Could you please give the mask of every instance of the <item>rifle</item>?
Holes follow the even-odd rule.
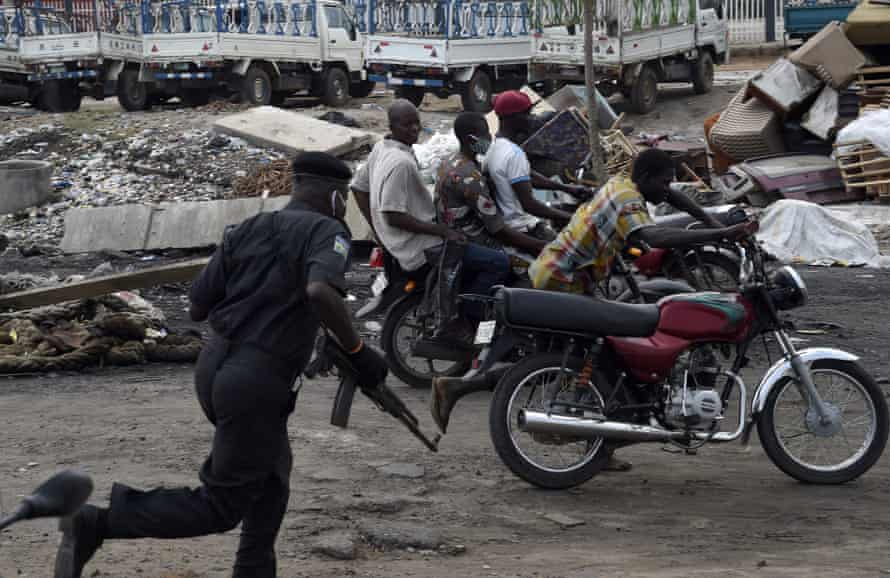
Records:
[[[357,383],[357,371],[340,345],[325,332],[316,341],[316,356],[303,372],[306,377],[312,379],[318,375],[327,376],[336,368],[340,382],[335,398],[331,416],[331,424],[343,428],[347,427]],[[438,443],[442,436],[437,434],[432,440],[422,432],[417,418],[397,395],[383,382],[373,389],[361,388],[362,392],[382,411],[396,418],[432,452],[438,452]]]

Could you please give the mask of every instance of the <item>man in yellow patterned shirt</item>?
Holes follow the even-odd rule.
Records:
[[[648,149],[640,154],[635,161],[630,179],[622,174],[612,178],[600,189],[592,200],[577,209],[570,222],[553,241],[549,243],[528,269],[534,288],[578,293],[586,291],[590,281],[601,282],[608,277],[615,257],[629,244],[641,241],[653,247],[679,247],[728,239],[733,240],[749,235],[756,230],[756,223],[744,223],[727,228],[685,195],[669,188],[674,176],[673,161],[666,152],[656,149]],[[714,228],[694,231],[656,226],[648,211],[647,202],[655,204],[666,202]],[[616,459],[611,455],[606,471],[628,471],[633,466],[628,462]]]
[[[629,244],[642,242],[654,247],[679,247],[728,239],[736,239],[749,234],[751,225],[742,224],[727,228],[685,195],[669,188],[674,176],[673,161],[667,153],[658,149],[648,149],[639,155],[634,164],[631,177],[620,175],[612,178],[600,189],[592,200],[577,209],[570,222],[544,249],[528,271],[535,288],[573,292],[584,292],[588,281],[600,282],[607,279],[616,256]],[[647,209],[647,202],[655,204],[667,202],[713,228],[693,231],[656,226]]]

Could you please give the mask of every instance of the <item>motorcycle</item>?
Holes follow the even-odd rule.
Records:
[[[690,453],[707,444],[740,440],[747,445],[754,426],[768,458],[781,470],[799,481],[817,484],[842,484],[867,472],[881,456],[888,437],[888,408],[882,391],[854,354],[831,348],[797,349],[784,329],[780,313],[807,304],[807,286],[793,268],[785,266],[768,275],[762,249],[751,238],[736,245],[741,258],[738,293],[708,292],[670,296],[654,305],[623,304],[558,293],[504,288],[493,301],[496,322],[480,324],[476,340],[493,350],[533,340],[535,348],[499,380],[490,408],[490,433],[498,456],[517,476],[538,487],[558,489],[574,487],[592,478],[605,466],[612,448],[643,442],[663,442]],[[753,342],[772,333],[783,356],[768,369],[751,396],[739,373],[749,361],[747,355]],[[722,427],[734,406],[738,418],[727,428]]]
[[[437,345],[431,338],[442,324],[439,309],[431,305],[432,295],[437,286],[440,268],[435,266],[420,274],[405,274],[390,256],[383,256],[389,262],[385,267],[385,276],[394,279],[356,315],[360,319],[375,311],[386,310],[380,342],[393,374],[412,387],[423,388],[430,387],[434,378],[441,376],[452,377],[464,375],[470,370],[476,353],[474,348],[448,348]],[[658,278],[638,281],[630,268],[622,260],[616,260],[615,275],[622,275],[626,289],[616,298],[628,302],[653,303],[667,295],[693,292],[694,288],[684,282]],[[511,285],[528,285],[527,268],[531,260],[511,255],[512,275]],[[486,300],[485,296],[460,295],[462,301]]]

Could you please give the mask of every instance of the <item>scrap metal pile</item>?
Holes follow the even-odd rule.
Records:
[[[164,313],[134,292],[118,292],[97,298],[85,299],[26,310],[0,314],[0,374],[15,374],[81,370],[89,367],[134,365],[149,362],[192,362],[196,360],[202,347],[201,337],[192,334],[175,335],[167,332]]]
[[[883,31],[890,27],[890,7],[863,2],[850,16],[846,24],[832,22],[792,53],[751,78],[723,111],[705,121],[705,133],[713,158],[713,170],[719,177],[714,184],[729,201],[746,200],[756,206],[766,206],[780,199],[787,198],[824,204],[872,199],[890,203],[890,150],[884,150],[872,139],[864,138],[854,124],[877,126],[886,137],[876,139],[890,141],[890,123],[877,115],[886,114],[890,101],[890,67],[885,65],[890,36],[865,34],[858,12],[865,10],[883,23]]]

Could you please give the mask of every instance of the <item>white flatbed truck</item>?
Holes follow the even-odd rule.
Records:
[[[691,82],[697,94],[708,92],[712,88],[715,64],[726,62],[728,54],[728,27],[718,0],[596,0],[597,5],[594,35],[594,64],[597,70],[598,89],[607,96],[617,91],[630,100],[634,111],[641,113],[651,112],[657,103],[658,82]],[[584,83],[584,36],[580,20],[583,0],[571,0],[571,2],[538,2],[538,31],[534,36],[530,81]]]
[[[442,98],[459,93],[465,110],[484,112],[490,111],[492,94],[503,90],[522,87],[527,81],[532,45],[532,17],[529,1],[473,1],[451,0],[436,2],[393,2],[389,0],[372,0],[367,4],[368,16],[358,22],[367,24],[365,62],[369,79],[395,88],[397,95],[419,103],[428,91]]]
[[[79,109],[84,89],[88,90],[99,75],[101,59],[97,34],[92,18],[74,18],[71,13],[55,3],[42,3],[38,0],[21,3],[17,6],[0,6],[0,102],[28,101],[35,107],[51,112],[71,112]]]
[[[341,106],[352,96],[366,96],[374,87],[367,80],[363,66],[362,39],[346,6],[335,0],[286,0],[273,2],[228,0],[209,2],[185,0],[143,1],[116,6],[109,12],[118,16],[103,26],[100,36],[108,78],[116,80],[118,99],[127,111],[148,108],[155,101],[177,96],[188,103],[196,105],[206,103],[211,92],[222,88],[239,93],[244,101],[254,105],[280,104],[289,95],[301,92],[320,97],[327,105]]]

